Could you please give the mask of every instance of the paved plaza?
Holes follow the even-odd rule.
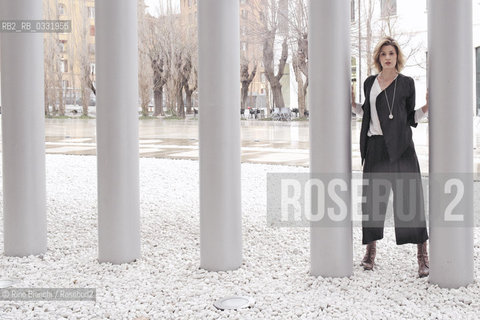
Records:
[[[309,166],[309,124],[305,121],[295,121],[285,122],[273,121],[241,120],[242,162],[298,166]],[[171,159],[198,159],[198,119],[176,120],[153,119],[139,121],[140,156]],[[96,151],[95,126],[95,119],[86,120],[76,119],[46,119],[46,152],[50,154],[95,155]],[[423,174],[428,174],[428,123],[424,122],[413,128],[413,136],[421,168]],[[352,170],[361,171],[361,165],[359,147],[359,134],[361,121],[352,119]],[[480,170],[480,120],[475,118],[474,125],[475,134],[474,141],[474,170],[477,174]]]

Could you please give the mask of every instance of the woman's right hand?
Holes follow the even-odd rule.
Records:
[[[355,102],[356,100],[354,88],[354,86],[352,83],[351,88],[351,107],[354,109],[356,109],[356,102]]]

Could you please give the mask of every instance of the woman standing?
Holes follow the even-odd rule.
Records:
[[[355,97],[352,90],[352,107],[355,113],[363,117],[360,138],[360,148],[363,167],[363,174],[366,181],[362,192],[367,201],[362,204],[362,243],[367,245],[366,253],[361,263],[365,270],[373,270],[376,252],[376,241],[383,238],[384,223],[388,197],[392,188],[394,197],[394,216],[396,244],[417,243],[418,276],[424,277],[429,275],[429,266],[426,240],[428,239],[424,209],[424,202],[419,165],[414,146],[411,127],[416,127],[419,120],[424,117],[428,110],[428,104],[415,111],[415,87],[413,79],[400,73],[405,63],[403,54],[397,42],[389,36],[378,42],[372,59],[379,74],[368,77],[364,82],[365,102],[361,105],[355,103]],[[382,186],[386,187],[380,192]]]

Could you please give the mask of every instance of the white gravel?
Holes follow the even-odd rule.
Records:
[[[141,159],[141,212],[142,258],[134,263],[119,265],[97,263],[96,158],[91,156],[47,155],[48,227],[48,252],[42,257],[15,258],[0,256],[0,279],[13,278],[21,280],[15,287],[48,287],[97,288],[97,302],[21,302],[0,302],[0,319],[7,319],[211,319],[218,318],[241,319],[301,319],[332,318],[355,319],[416,318],[423,319],[476,318],[480,307],[480,287],[478,282],[461,289],[442,289],[416,277],[416,248],[412,245],[396,246],[392,227],[386,229],[386,238],[378,243],[377,268],[374,272],[363,271],[359,264],[365,249],[360,243],[361,230],[354,227],[354,275],[349,278],[316,278],[309,275],[309,228],[270,228],[266,222],[266,172],[307,172],[305,168],[250,164],[242,164],[244,265],[236,271],[214,273],[199,269],[198,161],[155,159]],[[256,301],[254,308],[236,311],[219,311],[212,305],[216,299],[231,295],[252,296]],[[475,261],[479,260],[480,232],[475,231]],[[3,233],[0,236],[0,248],[3,248]],[[478,276],[479,267],[478,262],[474,269]],[[3,232],[3,220],[0,227]]]

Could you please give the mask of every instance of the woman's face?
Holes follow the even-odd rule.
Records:
[[[394,46],[390,45],[386,45],[381,48],[379,57],[380,63],[384,71],[385,70],[395,70],[395,69],[397,62],[397,54]]]

